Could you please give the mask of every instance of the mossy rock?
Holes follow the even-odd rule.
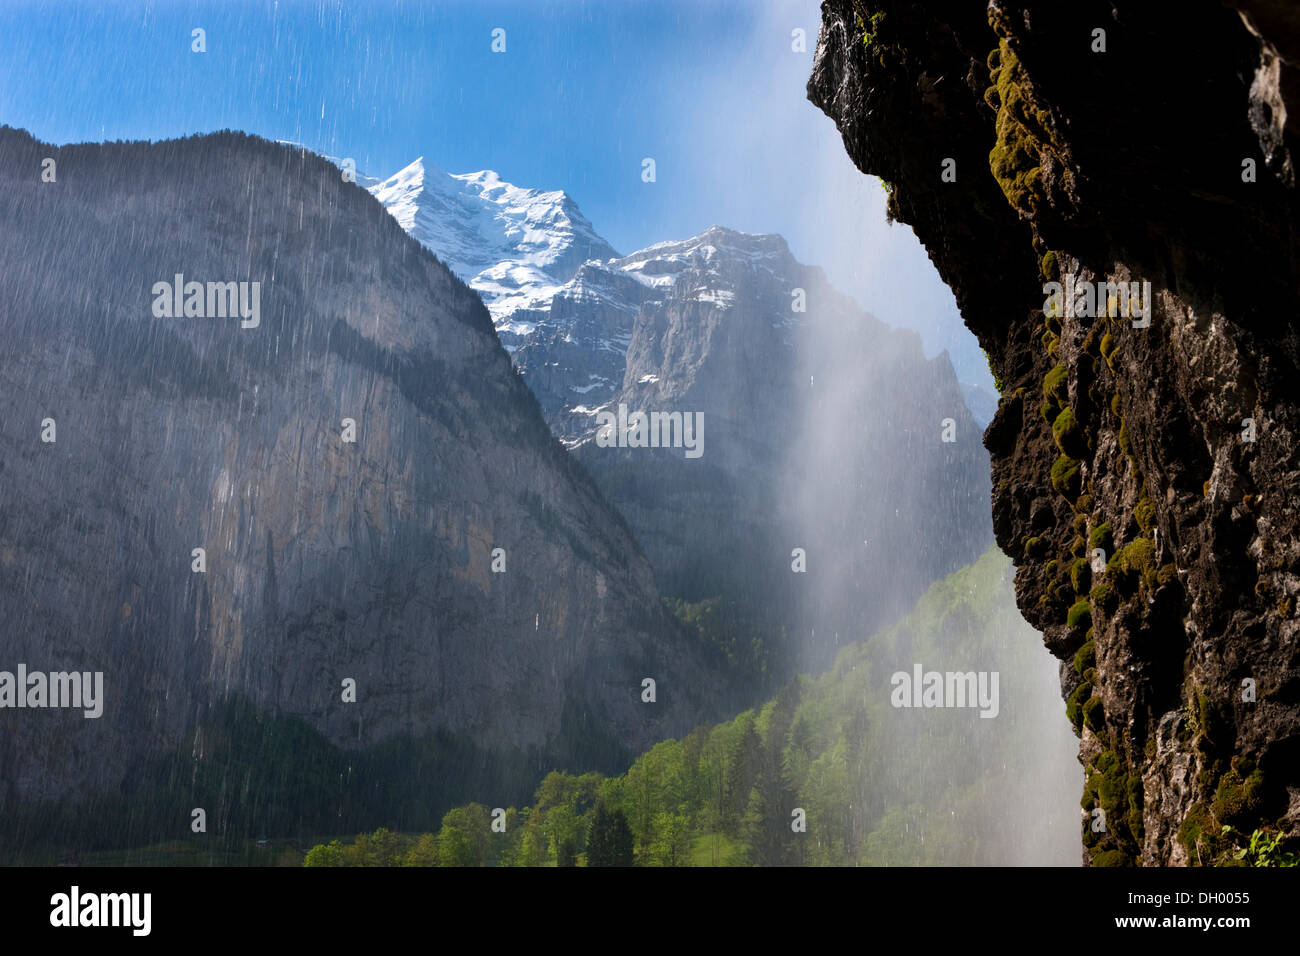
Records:
[[[1215,818],[1220,824],[1237,825],[1255,823],[1261,809],[1264,777],[1257,768],[1243,780],[1236,770],[1230,770],[1221,778],[1211,807]]]
[[[1110,407],[1112,412],[1116,417],[1120,417],[1120,398],[1117,393],[1111,396]]]
[[[1106,614],[1112,614],[1117,604],[1116,596],[1110,584],[1104,581],[1094,585],[1089,594],[1089,601],[1095,609],[1099,609]]]
[[[1221,827],[1216,826],[1208,808],[1201,804],[1196,804],[1191,807],[1179,828],[1175,839],[1188,850],[1190,859],[1195,863],[1201,861],[1201,857],[1197,850],[1198,845],[1205,847],[1211,857],[1217,853],[1220,842]]]
[[[1127,592],[1134,591],[1139,583],[1149,588],[1155,587],[1156,575],[1153,565],[1154,557],[1154,545],[1150,538],[1140,537],[1116,552],[1107,563],[1107,576],[1117,587],[1121,587]]]
[[[1095,642],[1090,640],[1080,647],[1073,659],[1073,667],[1076,673],[1081,675],[1095,666],[1096,657],[1095,650]]]
[[[1081,482],[1080,461],[1063,454],[1053,464],[1050,474],[1051,482],[1054,489],[1068,499],[1073,500],[1079,496],[1081,488]]]
[[[1045,567],[1046,574],[1049,578],[1053,577],[1058,567],[1058,563],[1056,559],[1049,560]]]
[[[1043,379],[1043,393],[1045,397],[1053,400],[1059,406],[1063,407],[1068,405],[1068,370],[1064,364],[1057,364]]]
[[[1043,256],[1041,263],[1041,274],[1045,281],[1056,281],[1059,276],[1059,267],[1055,251],[1048,250]]]
[[[1056,417],[1059,413],[1060,409],[1059,405],[1050,399],[1046,399],[1039,409],[1044,420],[1049,426],[1053,425]]]
[[[1166,563],[1159,568],[1156,574],[1156,582],[1158,587],[1162,587],[1176,581],[1178,576],[1177,564],[1171,561]]]
[[[1098,853],[1091,858],[1090,865],[1094,867],[1130,867],[1134,865],[1133,857],[1121,850],[1112,849]]]
[[[1087,629],[1091,623],[1091,607],[1087,599],[1076,601],[1068,611],[1066,623],[1070,629],[1082,631]]]
[[[1128,435],[1125,423],[1121,420],[1120,426],[1117,435],[1118,442],[1122,452],[1130,459],[1134,458],[1132,445]]]
[[[1112,552],[1114,547],[1112,526],[1108,521],[1094,527],[1089,536],[1088,542],[1090,550],[1103,549],[1109,556]]]
[[[998,51],[998,70],[989,76],[997,88],[999,106],[995,123],[996,141],[989,155],[989,167],[1010,205],[1024,216],[1031,216],[1046,199],[1042,178],[1043,160],[1054,152],[1049,113],[1032,98],[1032,89],[1016,55],[1005,38],[1000,38]]]
[[[1154,527],[1155,521],[1155,505],[1148,496],[1144,495],[1135,506],[1134,517],[1140,529],[1146,534],[1150,534]]]
[[[1082,706],[1091,696],[1093,685],[1089,682],[1085,682],[1079,685],[1067,700],[1066,705],[1066,714],[1067,718],[1077,731],[1082,729]],[[1089,799],[1085,790],[1085,801]],[[1085,802],[1084,807],[1089,804]]]
[[[1081,557],[1085,554],[1087,542],[1085,538],[1081,535],[1077,535],[1071,542],[1070,551],[1071,555],[1075,557]]]
[[[1110,356],[1114,351],[1118,344],[1113,334],[1107,332],[1101,337],[1100,347],[1100,351],[1103,358],[1107,360],[1108,364]]]
[[[1094,495],[1085,493],[1076,501],[1075,506],[1076,510],[1080,513],[1089,513],[1093,510],[1094,500]]]
[[[1075,594],[1084,594],[1088,592],[1091,580],[1091,567],[1089,561],[1085,558],[1079,558],[1072,564],[1070,572],[1071,583]]]
[[[1062,454],[1080,458],[1086,453],[1086,446],[1084,442],[1080,426],[1073,408],[1067,406],[1062,408],[1052,425],[1053,437]]]
[[[1024,544],[1024,553],[1026,557],[1040,557],[1046,553],[1048,545],[1048,539],[1041,537],[1035,536],[1027,539]]]
[[[1104,709],[1102,701],[1099,697],[1092,697],[1082,705],[1083,724],[1095,733],[1104,729]]]

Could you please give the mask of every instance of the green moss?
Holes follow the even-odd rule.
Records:
[[[1058,363],[1043,379],[1043,393],[1045,397],[1052,400],[1059,406],[1063,407],[1068,405],[1068,371],[1065,365]]]
[[[1082,708],[1084,704],[1091,696],[1093,685],[1089,682],[1084,682],[1078,686],[1067,700],[1066,705],[1066,714],[1067,718],[1076,730],[1081,730],[1082,722]],[[1089,806],[1089,795],[1085,789],[1084,806]]]
[[[1044,420],[1049,426],[1054,424],[1055,419],[1060,410],[1059,406],[1053,401],[1049,399],[1043,402],[1040,408],[1041,414]]]
[[[1049,250],[1043,256],[1041,263],[1041,274],[1045,281],[1057,281],[1059,274],[1059,269],[1056,252]]]
[[[1111,396],[1110,407],[1113,414],[1118,418],[1120,414],[1120,399],[1118,393]]]
[[[1086,539],[1079,534],[1072,540],[1070,550],[1071,555],[1075,557],[1082,557],[1086,550]]]
[[[1081,514],[1091,513],[1094,503],[1094,496],[1090,494],[1082,494],[1075,504],[1075,509]]]
[[[1091,608],[1087,599],[1076,602],[1068,611],[1066,624],[1070,629],[1085,630],[1091,623]]]
[[[1052,578],[1057,570],[1058,564],[1057,560],[1053,559],[1048,561],[1045,569],[1047,577]]]
[[[1113,539],[1112,526],[1108,521],[1093,528],[1089,536],[1089,548],[1093,550],[1100,548],[1105,551],[1107,555],[1111,554],[1113,547]]]
[[[1122,851],[1113,849],[1100,852],[1091,858],[1090,865],[1094,867],[1133,867],[1133,858]]]
[[[1144,494],[1135,507],[1134,516],[1138,525],[1145,534],[1149,534],[1154,527],[1155,507],[1151,499]]]
[[[1093,607],[1107,614],[1113,613],[1116,605],[1115,595],[1109,583],[1101,582],[1094,586],[1089,593],[1089,600]]]
[[[1025,539],[1024,548],[1024,553],[1026,557],[1039,557],[1046,553],[1048,542],[1046,538],[1036,536]]]
[[[1082,440],[1081,430],[1074,411],[1071,407],[1065,406],[1055,420],[1052,427],[1054,440],[1062,453],[1076,457],[1082,457],[1086,450],[1085,446]]]
[[[1243,780],[1235,768],[1224,774],[1216,791],[1212,806],[1213,815],[1219,823],[1235,825],[1252,822],[1257,818],[1261,808],[1264,779],[1262,773],[1256,769]]]
[[[1216,827],[1209,810],[1204,805],[1196,804],[1191,807],[1179,828],[1176,838],[1188,851],[1191,859],[1194,863],[1207,862],[1198,851],[1207,851],[1212,858],[1216,850],[1220,828]]]
[[[1076,653],[1073,660],[1073,667],[1076,673],[1081,675],[1086,671],[1094,667],[1096,658],[1095,651],[1095,642],[1090,640],[1080,647]]]
[[[1056,460],[1051,469],[1050,475],[1053,488],[1059,493],[1072,500],[1079,496],[1081,484],[1080,467],[1080,462],[1064,454]]]
[[[1083,704],[1082,710],[1083,724],[1095,733],[1104,729],[1104,708],[1100,697],[1092,697]]]
[[[1083,594],[1088,592],[1091,580],[1091,569],[1089,561],[1085,558],[1079,558],[1072,564],[1070,574],[1071,582],[1075,594]]]
[[[1135,590],[1139,583],[1149,588],[1155,587],[1156,575],[1153,564],[1154,546],[1150,538],[1140,537],[1115,553],[1107,563],[1107,577],[1117,586],[1130,593]]]
[[[1042,181],[1042,166],[1044,155],[1052,151],[1048,114],[1031,98],[1031,88],[1017,57],[1006,39],[1001,38],[998,49],[998,70],[990,75],[997,92],[996,142],[989,155],[990,168],[1012,208],[1029,217],[1045,199]]]
[[[1107,360],[1108,364],[1111,355],[1117,346],[1117,341],[1109,331],[1102,336],[1100,344],[1100,351],[1103,358]]]
[[[1123,453],[1129,458],[1133,458],[1133,448],[1127,432],[1125,423],[1121,420],[1120,427],[1118,431],[1118,442]]]

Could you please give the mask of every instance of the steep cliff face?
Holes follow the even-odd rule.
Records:
[[[747,234],[716,226],[690,239],[657,244],[623,259],[586,264],[552,306],[550,319],[513,355],[556,431],[578,444],[575,453],[634,528],[665,592],[693,603],[718,598],[747,613],[745,641],[761,635],[766,658],[750,661],[776,682],[797,671],[829,668],[838,649],[898,620],[930,582],[976,559],[992,534],[985,505],[986,455],[946,354],[927,360],[915,333],[888,328],[832,287],[819,268],[800,264],[780,236]],[[704,426],[697,449],[624,447],[634,428],[599,435],[600,414],[615,415],[622,406],[629,413],[681,412]],[[610,383],[571,386],[584,355],[614,356],[617,366],[600,374]],[[635,295],[617,280],[634,276]]]
[[[647,564],[622,520],[550,434],[533,397],[511,367],[480,299],[401,229],[376,201],[319,157],[231,133],[163,143],[52,147],[6,128],[0,132],[0,291],[2,420],[0,424],[0,669],[104,671],[103,717],[49,710],[0,709],[0,795],[7,806],[141,785],[142,768],[158,755],[184,749],[186,786],[213,746],[205,721],[216,704],[234,694],[270,718],[299,718],[333,746],[353,750],[451,732],[482,754],[511,754],[588,769],[719,714],[729,702],[717,659],[707,655],[665,614]],[[261,283],[258,318],[158,315],[155,283],[177,281]],[[226,805],[239,796],[199,791],[196,806]],[[641,701],[646,677],[657,680],[657,701]],[[56,160],[56,182],[41,181],[45,157]],[[345,700],[344,680],[356,681],[355,703]],[[438,786],[461,779],[444,765]]]
[[[992,456],[994,525],[999,545],[1017,562],[1017,603],[1061,662],[1062,686],[1088,777],[1082,799],[1084,860],[1095,865],[1223,863],[1240,842],[1222,828],[1263,829],[1300,842],[1300,512],[1296,504],[1300,425],[1297,322],[1296,73],[1300,20],[1293,5],[1274,3],[1019,2],[827,0],[808,97],[837,123],[854,163],[891,184],[890,215],[914,228],[1001,379],[1002,398],[984,440]]]

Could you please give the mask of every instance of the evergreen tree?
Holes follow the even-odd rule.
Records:
[[[622,809],[607,810],[603,802],[598,802],[594,811],[588,841],[587,866],[631,866],[633,862],[633,835]]]

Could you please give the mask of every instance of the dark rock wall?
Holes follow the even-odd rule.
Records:
[[[1203,864],[1228,861],[1239,842],[1222,827],[1300,835],[1300,652],[1297,647],[1300,546],[1296,318],[1295,71],[1300,15],[1284,3],[1002,2],[827,0],[808,97],[834,120],[856,165],[891,184],[890,215],[913,228],[991,359],[1002,386],[1001,406],[984,439],[992,457],[994,526],[999,544],[1017,563],[1017,603],[1061,662],[1062,687],[1088,776],[1082,798],[1084,859],[1094,864]],[[1093,312],[1053,308],[1045,283],[1074,281],[1151,283],[1149,326],[1129,315],[1109,289]],[[955,182],[941,176],[947,159],[955,160]]]
[[[232,133],[152,144],[52,147],[6,128],[0,132],[0,398],[0,668],[103,670],[106,702],[102,718],[39,710],[0,710],[0,801],[73,797],[124,785],[150,757],[194,744],[194,761],[205,755],[193,728],[212,703],[236,693],[269,715],[300,717],[337,747],[365,748],[389,739],[453,732],[489,753],[531,753],[585,770],[621,747],[638,749],[725,713],[729,697],[720,668],[664,612],[647,563],[620,517],[550,434],[533,398],[511,367],[479,298],[397,226],[377,202],[321,158]],[[235,318],[154,318],[152,285],[179,272],[188,280],[261,281],[261,325],[244,330]],[[41,159],[57,159],[57,183],[40,182]],[[657,680],[657,703],[641,702],[644,677]],[[193,573],[191,550],[206,548],[207,573]],[[357,681],[357,703],[341,701],[344,677]],[[341,441],[342,419],[356,420],[356,444]],[[39,441],[44,418],[56,421],[57,442]],[[492,573],[493,548],[505,549],[506,573]],[[592,736],[558,745],[578,721]]]

